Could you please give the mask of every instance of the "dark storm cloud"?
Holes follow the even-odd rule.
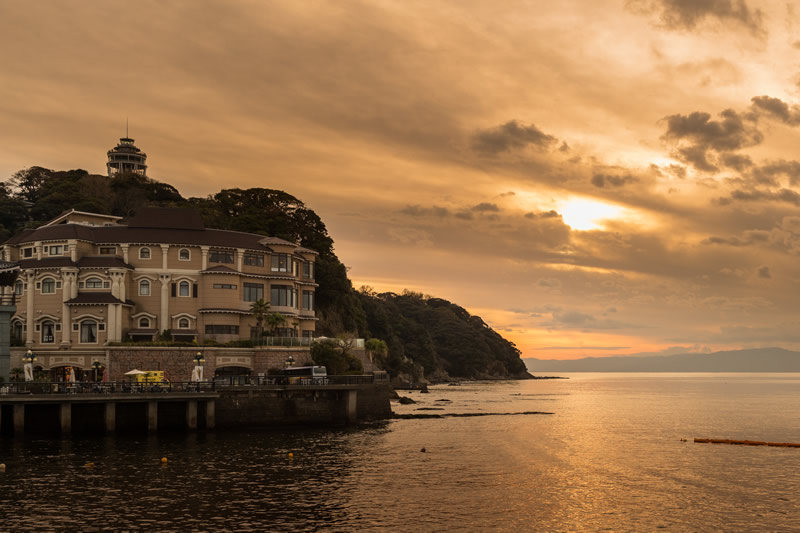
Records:
[[[791,186],[800,184],[800,162],[792,160],[778,160],[761,165],[754,168],[750,171],[749,176],[757,183],[775,187],[779,186],[779,182],[777,178],[783,176],[787,178]]]
[[[496,204],[492,203],[483,202],[471,207],[471,210],[477,212],[500,212],[501,210]]]
[[[561,218],[561,214],[553,210],[548,211],[539,213],[529,212],[525,214],[525,218],[533,219],[540,218]]]
[[[630,324],[626,324],[618,321],[606,319],[599,319],[587,313],[573,310],[552,312],[552,322],[545,324],[548,329],[563,329],[600,330],[622,329],[636,327]]]
[[[428,216],[432,215],[442,217],[449,215],[449,212],[447,208],[437,206],[427,207],[423,207],[419,205],[408,205],[400,211],[403,214],[411,216]]]
[[[731,153],[723,153],[720,157],[720,163],[725,166],[741,172],[752,166],[754,164],[751,158],[746,155]]]
[[[796,105],[789,106],[788,104],[777,98],[770,97],[766,96],[758,96],[751,99],[752,104],[755,109],[764,112],[773,117],[789,125],[795,126],[800,124],[800,108]]]
[[[597,173],[592,176],[591,180],[591,184],[598,188],[613,187],[615,188],[622,187],[627,184],[638,182],[639,179],[630,175],[619,176]]]
[[[754,190],[732,190],[730,198],[736,200],[747,202],[756,202],[760,201],[771,202],[783,202],[795,205],[800,207],[800,194],[790,189],[783,188],[776,191]]]
[[[669,29],[692,30],[708,20],[716,20],[722,23],[730,22],[745,27],[755,36],[765,36],[766,32],[763,26],[763,16],[761,10],[750,8],[745,0],[655,0],[649,1],[633,0],[628,2],[629,6],[639,10],[652,11],[659,11],[661,22]]]
[[[532,124],[525,126],[514,119],[504,124],[490,129],[479,130],[473,137],[473,147],[476,151],[487,154],[497,154],[515,149],[519,149],[530,145],[540,148],[547,148],[559,141],[554,137],[544,133]]]
[[[730,108],[719,113],[720,120],[713,120],[710,114],[705,112],[693,112],[687,115],[676,114],[665,117],[667,128],[661,139],[674,144],[678,158],[700,170],[708,172],[715,172],[719,170],[714,160],[715,154],[722,154],[757,145],[763,141],[763,134],[757,129],[757,116],[750,113],[739,113]]]

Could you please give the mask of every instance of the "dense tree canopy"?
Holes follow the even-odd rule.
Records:
[[[493,377],[524,377],[526,373],[517,348],[487,326],[480,317],[470,315],[466,310],[445,300],[410,292],[377,294],[369,289],[355,291],[347,275],[347,269],[336,256],[333,241],[319,216],[298,199],[283,191],[263,188],[241,189],[226,189],[204,198],[183,198],[173,186],[134,174],[120,174],[111,178],[90,174],[84,170],[54,171],[40,167],[32,167],[18,172],[0,186],[0,239],[5,240],[25,227],[36,227],[70,209],[128,217],[144,206],[193,208],[199,210],[207,227],[255,233],[282,238],[319,252],[315,275],[317,284],[316,301],[319,335],[331,336],[346,333],[364,338],[373,337],[385,341],[387,350],[378,357],[386,370],[395,375],[404,374],[412,378],[426,376]],[[327,344],[318,355],[320,359],[333,358],[340,362]]]

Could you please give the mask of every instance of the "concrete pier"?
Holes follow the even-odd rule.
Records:
[[[210,400],[206,402],[206,429],[214,429],[216,425],[215,400]]]
[[[346,391],[346,405],[347,419],[348,423],[353,424],[357,422],[357,401],[358,391],[354,389]]]
[[[198,420],[197,418],[198,402],[195,400],[189,400],[186,404],[186,425],[187,429],[193,430],[197,429],[197,424]]]
[[[72,403],[61,403],[59,407],[60,407],[60,417],[59,415],[61,435],[66,435],[70,434],[72,430]]]
[[[116,429],[116,402],[107,402],[104,406],[104,425],[106,433],[113,433]]]
[[[149,432],[153,432],[157,431],[158,427],[158,402],[153,400],[152,400],[147,403],[147,427]]]
[[[21,403],[19,404],[14,404],[13,409],[13,422],[14,430],[15,434],[20,435],[24,434],[25,420],[25,405]]]

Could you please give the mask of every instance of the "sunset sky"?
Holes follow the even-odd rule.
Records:
[[[366,284],[380,291],[410,289],[452,300],[483,318],[521,348],[524,357],[557,358],[769,346],[799,349],[800,157],[800,4],[743,0],[423,1],[125,1],[81,2],[0,0],[0,180],[29,165],[105,173],[105,154],[125,132],[125,118],[130,118],[130,135],[148,155],[148,176],[175,185],[184,196],[204,196],[229,187],[278,187],[298,197],[323,218],[356,287]]]

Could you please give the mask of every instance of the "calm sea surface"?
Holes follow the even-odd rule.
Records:
[[[125,530],[221,531],[356,530],[419,531],[654,531],[800,531],[800,449],[702,444],[690,442],[695,437],[800,442],[800,374],[569,374],[570,379],[436,386],[430,394],[404,393],[419,403],[393,406],[395,412],[407,414],[486,414],[490,416],[397,420],[350,429],[236,432],[60,439],[0,439],[0,459],[8,468],[0,477],[0,531]],[[509,414],[547,411],[554,414]]]

